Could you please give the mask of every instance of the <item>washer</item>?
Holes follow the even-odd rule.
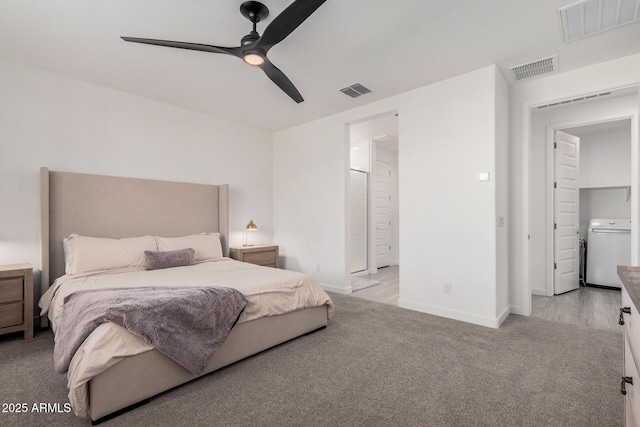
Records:
[[[591,219],[587,236],[587,264],[586,281],[588,285],[621,288],[622,284],[617,274],[617,265],[630,265],[631,259],[631,221],[626,219]]]

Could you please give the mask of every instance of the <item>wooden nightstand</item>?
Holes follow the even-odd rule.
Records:
[[[262,266],[279,268],[279,246],[275,245],[254,245],[252,246],[238,246],[230,247],[230,257],[237,260]]]
[[[28,340],[33,338],[33,270],[31,264],[16,264],[10,265],[0,266],[0,334],[10,333],[20,331],[24,331],[24,338]]]

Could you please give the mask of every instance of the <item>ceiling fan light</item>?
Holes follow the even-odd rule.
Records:
[[[251,65],[256,66],[262,65],[264,62],[264,57],[258,54],[254,53],[247,53],[243,58],[245,62]]]

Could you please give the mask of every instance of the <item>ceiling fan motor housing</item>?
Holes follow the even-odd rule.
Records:
[[[241,40],[241,46],[244,46],[253,43],[259,39],[259,34],[255,31],[251,31],[250,33],[244,36]]]

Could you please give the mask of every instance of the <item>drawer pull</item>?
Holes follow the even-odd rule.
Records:
[[[633,386],[633,382],[632,377],[628,377],[624,376],[622,377],[621,386],[621,391],[620,389],[621,394],[626,395],[627,393],[625,384],[628,383]]]
[[[623,314],[630,314],[631,312],[631,311],[630,307],[621,307],[620,310],[619,325],[623,325],[625,324],[623,316]]]

